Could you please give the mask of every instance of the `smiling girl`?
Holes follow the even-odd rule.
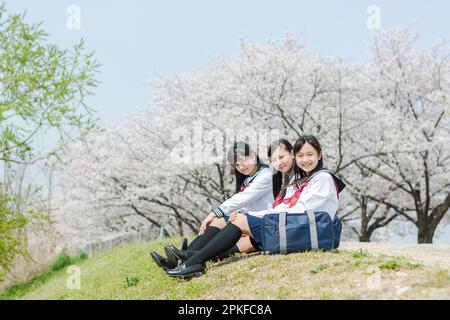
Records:
[[[173,245],[165,246],[165,251],[167,259],[154,252],[151,254],[153,259],[157,265],[166,270],[172,268],[177,265],[178,260],[184,260],[198,250],[204,247],[221,229],[225,227],[231,213],[237,210],[243,212],[263,210],[271,206],[274,199],[272,188],[272,172],[269,167],[262,162],[256,152],[251,149],[247,143],[241,142],[236,142],[229,150],[227,156],[227,160],[232,166],[234,172],[236,184],[235,187],[235,194],[224,202],[203,219],[197,236],[191,243],[186,250],[180,250]],[[239,252],[250,252],[255,250],[248,236],[244,236],[233,244],[233,246],[224,252],[220,252],[224,256]]]

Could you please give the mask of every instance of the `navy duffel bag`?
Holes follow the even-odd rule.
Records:
[[[337,248],[339,245],[342,226],[341,222],[337,216],[332,220],[328,213],[324,212],[306,213],[292,213],[280,212],[282,213],[268,214],[263,217],[263,230],[262,234],[263,250],[270,253],[287,253],[311,250],[329,250]]]

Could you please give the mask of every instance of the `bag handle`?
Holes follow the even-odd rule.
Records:
[[[316,250],[319,249],[318,243],[318,239],[316,222],[314,213],[310,212],[306,212],[308,216],[310,233],[311,248],[312,250]]]
[[[287,212],[280,212],[279,215],[279,237],[280,249],[280,253],[285,254],[287,253],[287,249],[286,230],[286,218]]]

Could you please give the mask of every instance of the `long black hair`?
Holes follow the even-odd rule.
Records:
[[[304,135],[299,137],[295,143],[294,148],[294,155],[298,153],[305,144],[308,143],[313,146],[316,151],[320,154],[321,154],[322,149],[320,144],[318,140],[315,136],[311,135]],[[321,156],[320,161],[319,159],[317,166],[308,174],[310,175],[318,171],[323,168],[323,156]],[[296,173],[298,173],[299,178],[303,178],[307,176],[306,172],[301,169],[295,162]]]
[[[234,168],[234,164],[240,159],[246,156],[253,154],[255,155],[256,159],[257,171],[264,164],[260,159],[257,153],[253,151],[247,143],[243,142],[235,142],[228,151],[227,156],[227,160],[232,166],[232,172],[233,170],[235,175],[236,187],[235,191],[237,194],[240,190],[244,181],[248,176],[241,173]]]
[[[275,151],[278,147],[282,146],[286,149],[285,150],[289,152],[293,151],[293,147],[292,145],[288,140],[284,139],[280,139],[275,141],[269,146],[268,153],[268,157],[271,158],[273,151]],[[275,199],[276,198],[282,188],[283,182],[283,176],[282,172],[278,171],[273,175],[272,184],[273,195]],[[283,188],[282,198],[284,196],[286,192],[286,188]],[[295,165],[294,163],[293,166]]]

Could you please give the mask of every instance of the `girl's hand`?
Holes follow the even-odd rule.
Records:
[[[199,231],[198,235],[202,235],[205,231],[206,229],[209,225],[216,217],[213,213],[210,213],[202,222]]]
[[[240,214],[240,212],[238,211],[234,211],[234,212],[230,214],[229,221],[231,221],[231,222],[235,220],[238,214]]]

